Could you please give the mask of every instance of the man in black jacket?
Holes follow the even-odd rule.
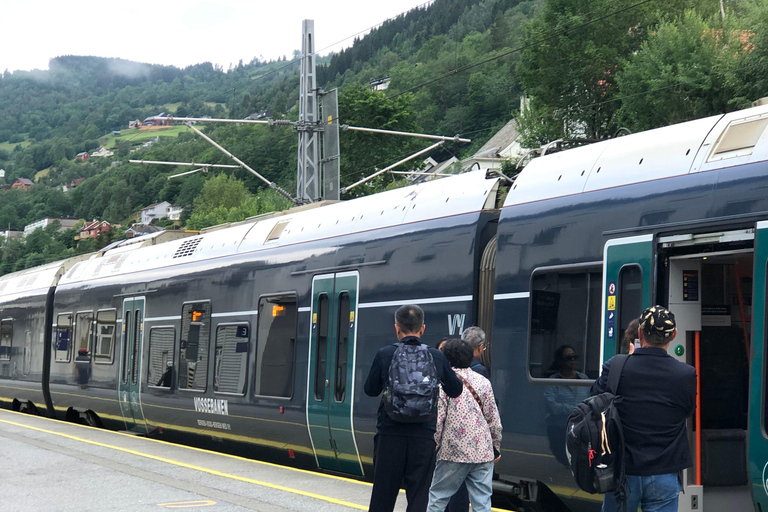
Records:
[[[382,400],[378,408],[377,433],[374,439],[374,480],[369,512],[391,512],[394,508],[401,483],[404,482],[408,504],[406,512],[424,512],[427,508],[430,486],[435,465],[436,456],[434,436],[436,431],[436,416],[427,422],[405,423],[392,419],[386,411]],[[406,344],[420,344],[420,338],[425,330],[423,309],[415,305],[404,305],[398,309],[395,315],[395,331],[400,342]],[[388,384],[390,364],[398,344],[391,344],[380,349],[376,355],[364,386],[366,394],[373,397],[379,396]],[[451,397],[458,397],[463,389],[463,384],[456,376],[442,352],[431,347],[429,351],[434,362],[437,376],[447,395]]]
[[[686,431],[686,420],[695,410],[697,376],[694,368],[675,359],[667,353],[667,348],[677,333],[674,315],[660,305],[645,309],[641,316],[638,336],[641,346],[626,360],[616,393],[623,398],[616,405],[623,426],[628,493],[627,510],[635,511],[640,503],[643,511],[666,512],[677,512],[680,487],[679,473],[693,464]],[[604,364],[601,376],[593,385],[591,391],[593,395],[607,391],[611,360]],[[622,509],[611,492],[604,497],[603,512],[612,512]]]

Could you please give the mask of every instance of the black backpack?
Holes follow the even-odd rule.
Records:
[[[622,397],[616,395],[621,374],[628,355],[620,355],[613,358],[608,379],[608,391],[585,400],[574,408],[568,419],[566,430],[566,452],[572,473],[580,489],[592,494],[614,492],[618,503],[626,502],[626,478],[624,468],[624,442],[622,426],[616,406]]]
[[[426,344],[398,343],[389,368],[389,381],[383,395],[385,409],[391,418],[400,422],[413,423],[430,421],[434,416],[437,408],[439,389],[439,382],[433,358]]]

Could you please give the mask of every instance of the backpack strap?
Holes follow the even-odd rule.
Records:
[[[621,354],[614,357],[611,361],[611,369],[608,380],[608,389],[612,394],[617,395],[618,387],[623,368],[629,356],[628,354]]]

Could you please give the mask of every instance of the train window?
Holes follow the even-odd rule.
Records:
[[[23,370],[22,368],[23,375],[29,375],[31,369],[32,347],[32,331],[25,331],[25,341],[23,363]]]
[[[314,395],[316,400],[321,401],[325,399],[325,389],[327,358],[327,347],[329,324],[329,298],[327,294],[323,293],[318,296],[318,313],[316,339],[315,370]]]
[[[619,329],[616,338],[617,342],[616,353],[628,353],[620,345],[627,327],[632,320],[638,319],[642,310],[643,291],[642,286],[642,271],[640,265],[627,265],[620,269],[618,284],[618,313],[619,317],[616,323]]]
[[[244,395],[245,392],[249,346],[250,328],[249,324],[218,325],[216,333],[216,342],[213,385],[215,392]]]
[[[175,329],[172,327],[155,327],[150,329],[149,338],[149,359],[147,381],[148,385],[154,387],[170,388],[172,383],[173,375],[173,360],[175,352]]]
[[[294,370],[294,355],[297,326],[297,299],[294,295],[288,296],[282,296],[262,297],[259,302],[259,307],[255,370],[254,394],[265,396],[290,398],[293,392]]]
[[[345,291],[340,294],[338,298],[338,328],[336,344],[335,378],[334,395],[336,402],[344,402],[346,396],[347,374],[348,342],[349,342],[351,320],[350,313],[350,298],[349,293]]]
[[[133,384],[137,384],[138,378],[138,369],[140,356],[139,349],[142,337],[142,331],[143,323],[142,310],[136,308],[134,316],[133,342],[132,349],[133,348],[131,366],[131,381]]]
[[[117,317],[116,310],[112,310],[98,311],[96,322],[96,341],[94,355],[94,362],[98,364],[111,364],[114,359],[114,346],[116,322]]]
[[[85,349],[89,354],[91,351],[90,342],[92,337],[93,319],[93,312],[81,312],[76,314],[75,321],[74,338],[75,336],[75,354],[79,355],[81,349]]]
[[[123,384],[127,383],[128,375],[128,352],[127,354],[129,343],[128,336],[129,326],[131,325],[132,311],[127,310],[123,319],[123,338],[122,355],[121,359],[122,363],[122,367],[121,380]]]
[[[72,331],[72,314],[62,314],[57,316],[57,325],[55,339],[55,362],[69,362],[71,358],[71,347],[72,341],[71,337]]]
[[[599,372],[602,281],[602,272],[598,269],[560,269],[553,271],[536,272],[532,280],[529,346],[529,370],[531,378],[562,378],[562,371],[568,369],[576,370],[580,379],[596,379]],[[569,367],[565,366],[565,359],[557,360],[556,356],[565,351],[564,346],[570,346],[575,354],[570,354]]]
[[[0,321],[0,360],[10,360],[11,356],[12,338],[12,319],[8,319]]]
[[[184,389],[204,391],[207,385],[207,377],[211,311],[211,306],[210,302],[185,303],[182,308],[182,319],[180,341],[180,350],[178,374],[178,383],[179,389]]]
[[[717,141],[707,162],[716,161],[734,157],[745,156],[752,154],[754,148],[768,125],[768,118],[763,117],[759,119],[747,121],[741,120],[731,122]]]

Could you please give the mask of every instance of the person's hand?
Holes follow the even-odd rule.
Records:
[[[500,454],[494,459],[494,463],[496,463],[500,460],[501,456],[501,454]]]

